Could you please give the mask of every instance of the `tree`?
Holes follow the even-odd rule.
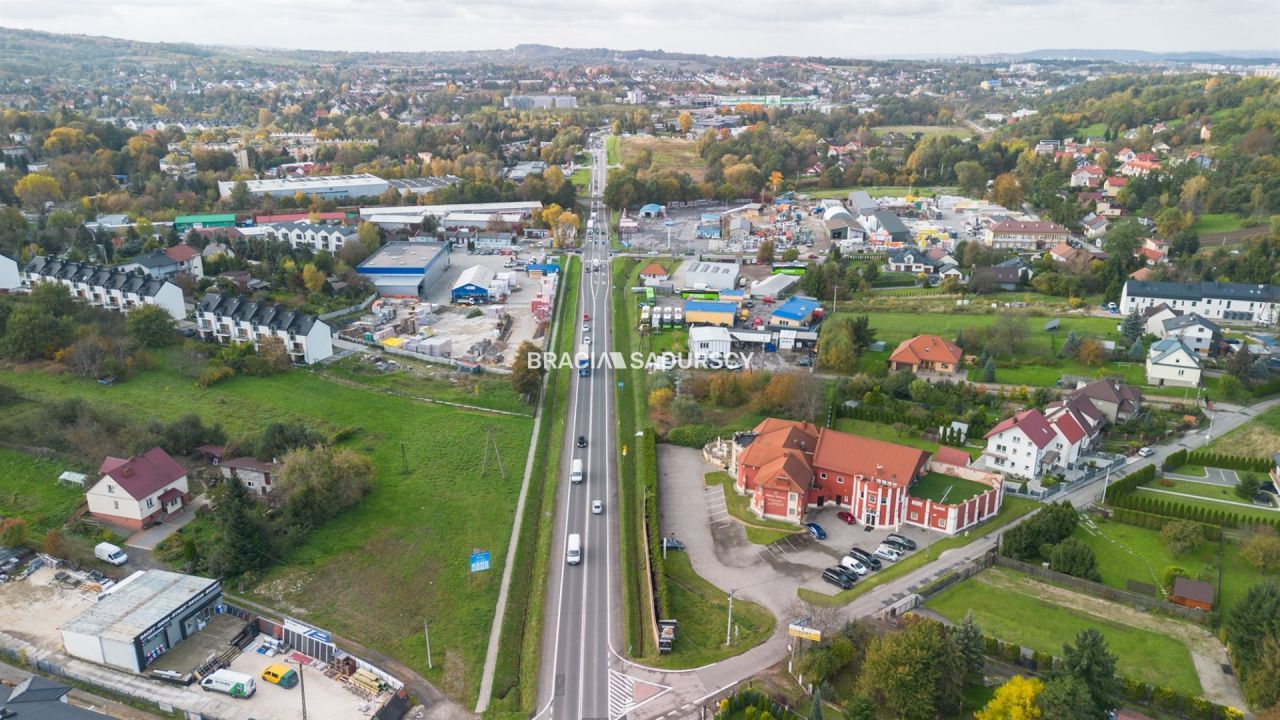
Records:
[[[996,689],[994,696],[985,707],[974,714],[975,720],[1034,720],[1041,717],[1042,712],[1037,700],[1044,689],[1044,683],[1037,678],[1026,678],[1018,674]]]
[[[1105,355],[1105,350],[1100,341],[1093,338],[1088,338],[1081,342],[1076,355],[1077,360],[1086,365],[1094,368],[1103,362]]]
[[[28,210],[42,213],[47,203],[60,201],[63,197],[62,188],[56,179],[47,175],[33,173],[24,176],[14,185],[13,191]]]
[[[1247,590],[1244,598],[1235,604],[1226,621],[1226,636],[1237,674],[1247,678],[1248,671],[1256,665],[1261,653],[1262,638],[1280,636],[1280,584],[1273,580],[1254,584]]]
[[[1123,322],[1121,331],[1124,338],[1131,343],[1141,337],[1144,331],[1144,324],[1141,316],[1136,306],[1133,310],[1128,314]]]
[[[679,129],[682,134],[688,134],[692,129],[694,122],[692,115],[687,111],[682,111],[677,118],[677,124]]]
[[[1273,572],[1280,569],[1280,538],[1275,529],[1267,526],[1259,526],[1244,544],[1241,550],[1241,556],[1254,567],[1265,573]]]
[[[954,169],[958,184],[962,194],[969,197],[980,198],[985,194],[989,175],[982,165],[975,161],[967,160],[955,164]]]
[[[774,194],[776,195],[784,179],[782,172],[775,170],[770,173],[769,180],[769,184]]]
[[[1185,568],[1175,565],[1170,565],[1163,568],[1161,574],[1161,584],[1164,591],[1167,594],[1171,592],[1177,578],[1182,577],[1189,577],[1189,573]]]
[[[1011,210],[1019,210],[1024,198],[1023,190],[1017,178],[1014,174],[1006,172],[996,177],[992,189],[992,198],[995,203]]]
[[[381,243],[381,232],[379,228],[376,224],[367,221],[363,221],[358,225],[357,232],[357,236],[361,244],[365,249],[367,254],[371,254],[379,248]]]
[[[1280,707],[1280,668],[1280,637],[1273,635],[1262,638],[1259,644],[1258,659],[1254,666],[1249,669],[1243,686],[1246,697],[1251,705],[1260,708]]]
[[[253,374],[265,376],[278,374],[288,371],[291,363],[284,339],[278,336],[266,336],[259,341],[258,354],[258,369]]]
[[[869,262],[863,267],[862,278],[868,283],[873,283],[880,277],[880,270],[878,264],[875,262]]]
[[[781,257],[784,262],[795,262],[799,257],[799,249],[792,247],[784,250]]]
[[[1080,540],[1073,538],[1068,538],[1053,547],[1050,559],[1050,566],[1052,570],[1073,576],[1097,582],[1101,581],[1096,558],[1091,548]]]
[[[314,263],[308,263],[304,266],[302,274],[304,287],[311,293],[319,293],[324,289],[326,282],[326,277],[324,273],[318,269]]]
[[[1061,356],[1066,357],[1074,358],[1078,352],[1080,345],[1080,340],[1074,331],[1069,331],[1064,341],[1060,352]]]
[[[260,509],[250,496],[247,488],[237,479],[216,486],[211,493],[212,499],[215,534],[216,539],[208,560],[210,573],[220,576],[233,576],[261,568],[268,554],[268,539]]]
[[[1238,379],[1243,380],[1247,379],[1253,364],[1253,360],[1247,346],[1242,343],[1239,349],[1228,357],[1226,370],[1232,376]]]
[[[985,666],[985,646],[981,628],[976,621],[973,610],[969,608],[962,623],[957,627],[952,636],[958,653],[963,662],[966,673],[971,681],[982,677]]]
[[[1088,689],[1081,681],[1069,675],[1060,675],[1049,680],[1045,685],[1043,690],[1037,698],[1037,703],[1042,712],[1041,720],[1090,720],[1098,716]]]
[[[1182,211],[1175,207],[1169,207],[1159,212],[1155,217],[1157,233],[1163,237],[1172,237],[1189,228],[1194,223],[1194,218],[1191,213]]]
[[[536,399],[540,390],[545,370],[539,362],[536,367],[532,366],[530,360],[541,355],[538,347],[529,341],[523,341],[517,350],[513,365],[511,378],[512,386],[515,392],[531,403]]]
[[[1165,524],[1161,531],[1161,539],[1165,546],[1174,556],[1182,556],[1195,550],[1204,542],[1204,534],[1200,524],[1189,520],[1171,520]]]
[[[876,720],[877,714],[877,707],[873,701],[866,695],[862,693],[855,693],[845,701],[845,707],[844,720]]]
[[[956,708],[964,674],[963,666],[943,625],[932,621],[921,620],[911,623],[904,632],[876,638],[869,645],[858,681],[858,689],[880,707],[893,709],[901,720],[933,720],[942,709]]]
[[[944,294],[955,294],[963,291],[963,286],[959,278],[949,275],[943,278],[939,286],[940,292]]]
[[[1248,472],[1239,474],[1239,479],[1234,491],[1237,496],[1242,499],[1251,501],[1257,494],[1261,486],[1261,481],[1256,474]]]
[[[64,534],[59,530],[55,528],[47,531],[43,540],[42,549],[45,554],[58,558],[65,558],[68,551],[68,545]]]
[[[775,244],[773,240],[767,239],[759,243],[756,259],[759,264],[772,264],[775,259]]]
[[[143,347],[152,348],[162,347],[171,343],[175,337],[175,324],[171,315],[164,309],[156,305],[144,304],[128,312],[126,319],[126,330],[129,337]]]
[[[0,354],[20,360],[31,360],[39,358],[51,358],[55,352],[67,345],[69,334],[66,324],[45,309],[32,303],[23,303],[14,308],[5,324],[5,333],[0,344]]]
[[[349,449],[338,449],[318,445],[310,448],[300,448],[290,451],[283,459],[279,477],[278,489],[286,498],[285,511],[286,522],[294,532],[304,532],[313,529],[345,508],[354,505],[366,494],[372,483],[374,471],[374,465],[367,457]]]
[[[0,546],[11,548],[21,545],[25,545],[29,538],[29,528],[26,520],[22,518],[7,518],[0,522]]]
[[[1138,338],[1130,345],[1127,351],[1127,359],[1134,362],[1141,361],[1145,355],[1145,347],[1142,338]]]
[[[819,684],[814,690],[813,694],[811,707],[809,715],[809,720],[823,720],[822,688]]]
[[[236,180],[233,184],[229,196],[229,200],[232,208],[238,210],[246,209],[252,203],[252,198],[247,183],[243,180]]]
[[[1095,718],[1105,718],[1116,706],[1119,696],[1121,684],[1116,674],[1116,657],[1110,653],[1105,638],[1095,629],[1089,628],[1078,632],[1075,645],[1063,644],[1063,672],[1083,684],[1091,699]]]
[[[996,366],[993,358],[988,358],[983,368],[982,377],[983,382],[990,383],[995,382],[996,376]]]

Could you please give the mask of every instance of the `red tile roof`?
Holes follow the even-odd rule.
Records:
[[[987,433],[984,438],[989,438],[1006,430],[1017,427],[1034,444],[1040,448],[1046,447],[1057,436],[1046,419],[1038,409],[1028,409],[1000,422]]]
[[[812,482],[812,472],[806,462],[794,455],[787,455],[773,460],[760,468],[756,479],[757,485],[768,488],[783,489],[791,492],[805,493],[807,486]]]
[[[827,429],[822,430],[813,459],[813,467],[844,474],[851,477],[859,475],[884,480],[902,487],[908,486],[924,466],[930,454],[922,450]]]
[[[933,458],[939,462],[964,467],[968,466],[971,459],[970,455],[965,451],[955,448],[944,446],[940,446]]]
[[[945,362],[957,364],[961,361],[963,352],[959,346],[944,340],[936,335],[920,335],[901,342],[890,356],[889,361],[917,365],[925,361]]]
[[[136,500],[141,500],[153,494],[186,475],[186,470],[163,450],[159,448],[153,448],[124,462],[117,458],[108,458],[103,464],[104,469],[114,461],[118,463],[104,471],[104,475],[112,479],[128,494]]]
[[[1073,445],[1077,443],[1085,437],[1086,433],[1074,416],[1069,413],[1064,413],[1053,419],[1053,423],[1068,442]]]
[[[666,277],[669,275],[668,271],[659,264],[651,262],[642,269],[639,273],[640,277]]]
[[[751,442],[738,456],[738,464],[743,465],[761,467],[783,455],[797,455],[802,456],[813,453],[818,443],[819,430],[813,424],[770,418],[766,418],[753,431],[755,437]]]
[[[1116,187],[1122,187],[1126,186],[1128,182],[1128,178],[1118,176],[1108,177],[1105,183],[1106,185]]]
[[[165,255],[176,262],[185,262],[199,255],[199,251],[184,242],[168,248],[164,251]]]
[[[169,504],[173,500],[183,495],[182,491],[175,487],[167,490],[160,495],[158,499],[162,506]]]

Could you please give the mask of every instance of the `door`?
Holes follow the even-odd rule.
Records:
[[[867,512],[864,517],[864,524],[873,526],[877,524],[878,517],[877,513],[873,512]]]

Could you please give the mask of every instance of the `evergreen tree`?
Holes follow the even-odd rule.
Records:
[[[1227,361],[1227,371],[1230,375],[1242,380],[1246,379],[1252,367],[1253,361],[1247,346],[1242,344],[1238,351],[1230,355]]]
[[[1122,323],[1121,332],[1124,338],[1131,343],[1139,339],[1143,335],[1144,325],[1136,306],[1129,314]]]
[[[1093,700],[1084,684],[1070,675],[1063,675],[1049,680],[1036,700],[1041,712],[1040,720],[1087,720],[1096,717]]]
[[[1064,341],[1060,354],[1061,357],[1074,357],[1080,346],[1080,341],[1074,331],[1070,331]]]
[[[1256,663],[1260,655],[1261,641],[1268,636],[1280,637],[1280,583],[1272,581],[1252,585],[1248,590],[1245,597],[1233,607],[1226,623],[1226,636],[1238,674],[1242,675],[1247,679],[1248,672]]]
[[[993,358],[988,358],[983,367],[983,371],[982,378],[984,382],[990,383],[995,382],[996,374],[996,366]]]
[[[1135,339],[1128,349],[1127,356],[1130,361],[1142,361],[1145,354],[1145,349],[1141,338]]]
[[[814,689],[811,710],[809,716],[809,720],[823,720],[822,688],[819,686]]]
[[[217,576],[232,576],[260,568],[267,554],[267,536],[259,514],[259,508],[242,482],[233,474],[232,478],[215,489],[213,503],[217,543],[210,558],[210,571]]]
[[[981,678],[985,665],[985,647],[981,628],[976,622],[973,610],[969,609],[962,623],[955,631],[952,636],[966,673],[971,678]]]
[[[1107,717],[1110,711],[1115,708],[1120,695],[1121,683],[1116,674],[1116,657],[1110,653],[1105,639],[1096,629],[1081,630],[1077,635],[1075,645],[1064,644],[1063,666],[1065,674],[1077,680],[1083,685],[1092,701],[1093,711],[1092,717],[1101,720]]]

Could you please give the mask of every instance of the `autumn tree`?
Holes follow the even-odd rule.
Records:
[[[537,397],[545,370],[539,362],[535,368],[530,359],[538,357],[540,352],[537,346],[526,340],[517,349],[512,371],[511,381],[514,391],[532,403]]]
[[[286,372],[290,367],[290,357],[283,338],[276,336],[267,336],[260,340],[258,346],[258,356],[261,369],[255,374],[270,375]]]
[[[310,448],[297,448],[284,456],[279,476],[279,489],[286,497],[285,514],[287,524],[297,532],[304,532],[314,528],[364,497],[372,485],[375,465],[367,457],[347,448],[335,448],[318,445]]]
[[[26,520],[22,518],[7,518],[0,521],[0,546],[12,548],[21,545],[25,545],[29,538],[29,528]]]
[[[682,111],[679,115],[677,121],[678,128],[682,134],[688,134],[692,129],[694,122],[692,115],[687,111]]]
[[[1036,701],[1044,689],[1044,683],[1038,678],[1015,675],[997,689],[991,700],[980,710],[974,714],[975,720],[1035,720],[1041,717],[1042,712]]]
[[[1241,556],[1252,565],[1264,573],[1269,573],[1280,569],[1280,538],[1275,529],[1268,526],[1261,526],[1252,533],[1241,549]]]
[[[46,203],[61,201],[63,197],[62,188],[56,179],[47,175],[32,173],[24,176],[15,184],[13,189],[14,193],[28,210],[35,212],[43,212]]]
[[[577,237],[580,220],[578,215],[569,211],[565,211],[558,216],[552,231],[556,247],[567,247],[573,245]]]
[[[361,244],[365,249],[367,254],[371,254],[377,250],[381,244],[381,230],[376,224],[366,221],[362,221],[357,228],[357,236]]]
[[[314,263],[309,263],[304,266],[302,274],[304,287],[311,293],[319,293],[324,289],[326,281],[325,273],[319,270]]]
[[[1080,343],[1076,353],[1076,358],[1082,363],[1088,366],[1093,367],[1100,366],[1105,357],[1105,350],[1100,341],[1093,338],[1087,338]]]
[[[769,184],[772,189],[773,194],[776,195],[784,179],[783,175],[779,170],[775,170],[770,173],[769,180]]]
[[[1160,533],[1163,544],[1174,556],[1182,556],[1197,549],[1204,541],[1204,533],[1199,523],[1188,520],[1171,520],[1165,524]]]
[[[772,264],[775,259],[775,244],[773,240],[769,239],[765,239],[760,242],[758,248],[756,258],[758,263],[763,264]]]
[[[48,555],[59,558],[65,558],[68,551],[68,544],[65,535],[59,530],[55,528],[47,531],[43,540],[42,547],[43,552]]]
[[[1024,197],[1024,192],[1016,176],[1012,173],[1005,172],[996,177],[992,189],[992,200],[997,204],[1011,210],[1016,210],[1021,207]]]

